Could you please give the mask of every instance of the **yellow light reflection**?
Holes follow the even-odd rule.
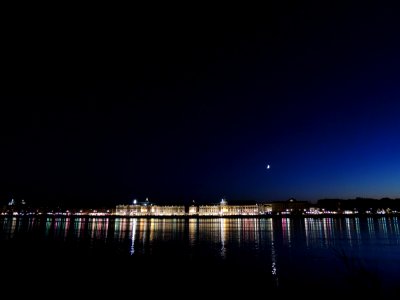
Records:
[[[131,220],[131,227],[130,225],[131,231],[131,240],[130,255],[133,255],[135,252],[135,241],[137,226],[137,220],[138,219],[134,218],[132,219]]]

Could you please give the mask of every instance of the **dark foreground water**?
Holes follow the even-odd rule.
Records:
[[[386,295],[400,296],[400,230],[398,217],[350,218],[341,217],[329,218],[175,218],[75,218],[0,217],[0,254],[2,258],[2,287],[26,293],[46,295],[49,288],[72,295],[126,295],[155,295],[174,296],[180,298],[242,295],[268,297],[274,295],[308,296],[314,298],[351,295],[372,297]]]

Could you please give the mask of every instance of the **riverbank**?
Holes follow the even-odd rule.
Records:
[[[70,214],[69,215],[63,214],[21,214],[17,215],[11,214],[2,214],[0,217],[31,218],[33,217],[38,218],[103,218],[114,219],[118,218],[129,219],[239,219],[255,218],[259,219],[278,218],[278,219],[287,218],[295,219],[302,218],[375,218],[396,217],[400,217],[400,213],[394,213],[390,214],[300,214],[293,215],[287,214],[277,214],[255,215],[227,215],[217,216],[213,215],[207,216],[185,215],[132,215],[100,215],[82,214],[78,215]]]

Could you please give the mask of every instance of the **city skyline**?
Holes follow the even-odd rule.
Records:
[[[123,16],[111,24],[78,22],[74,26],[62,19],[43,24],[23,20],[5,36],[6,53],[3,71],[6,75],[1,92],[1,157],[0,198],[8,202],[11,194],[37,204],[60,204],[74,206],[112,205],[146,197],[164,202],[175,200],[187,203],[221,198],[260,201],[280,201],[292,198],[312,202],[326,198],[399,198],[400,162],[399,83],[399,21],[394,9],[369,4],[361,6],[349,5],[345,8],[332,5],[321,7],[299,5],[275,7],[242,21],[233,15],[168,14],[145,9],[134,17]]]

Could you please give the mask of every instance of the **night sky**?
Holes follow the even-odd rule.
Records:
[[[71,14],[31,15],[28,10],[3,21],[1,81],[1,124],[0,199],[3,205],[13,197],[35,205],[97,206],[130,203],[134,198],[162,203],[179,202],[217,202],[221,199],[268,201],[295,199],[313,201],[324,198],[385,197],[400,198],[400,38],[398,13],[391,7],[363,4],[345,7],[286,5],[240,12],[189,9],[184,13],[174,10],[134,8],[101,14],[94,11]]]

